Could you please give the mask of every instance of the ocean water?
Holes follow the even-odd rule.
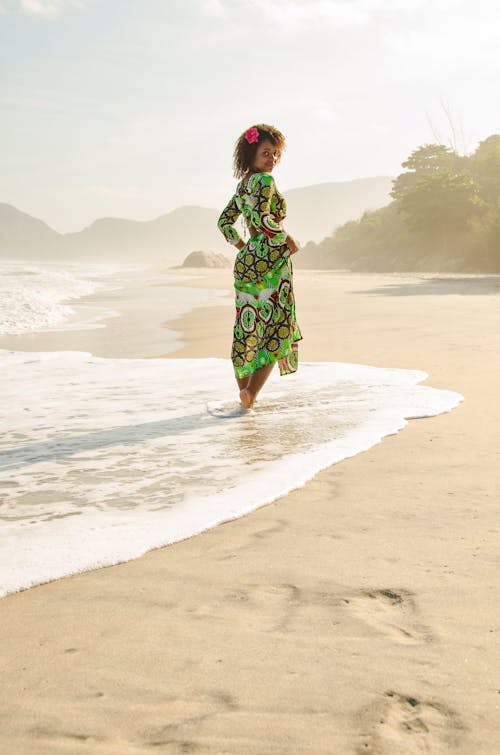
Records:
[[[25,352],[0,350],[0,386],[3,408],[3,430],[0,441],[0,596],[73,573],[130,560],[154,548],[188,538],[221,522],[236,518],[302,485],[324,467],[365,450],[406,426],[408,419],[432,416],[452,409],[463,399],[459,394],[419,384],[427,377],[424,372],[339,363],[302,363],[296,374],[281,378],[275,370],[253,412],[244,414],[239,410],[230,360],[212,359],[103,359],[84,352]]]
[[[104,317],[117,316],[116,311],[100,308],[85,318],[78,318],[78,323],[74,323],[76,311],[69,302],[76,302],[81,298],[100,290],[112,290],[120,287],[120,283],[116,281],[117,274],[132,271],[134,266],[126,268],[109,265],[69,264],[45,262],[41,263],[13,260],[0,260],[0,335],[16,335],[37,331],[78,327],[99,327],[98,320]]]
[[[44,262],[37,263],[19,260],[0,260],[0,335],[18,335],[37,332],[90,329],[106,327],[105,320],[119,317],[121,300],[125,291],[128,298],[132,295],[138,301],[142,296],[142,306],[132,312],[127,327],[132,331],[137,324],[138,315],[144,308],[145,296],[149,301],[154,297],[162,303],[162,321],[175,319],[196,307],[230,303],[227,291],[196,289],[180,285],[201,276],[172,272],[161,273],[139,265]],[[182,345],[178,335],[172,331],[166,331],[161,322],[157,325],[163,349],[166,352]],[[84,298],[96,293],[108,302],[108,307]]]

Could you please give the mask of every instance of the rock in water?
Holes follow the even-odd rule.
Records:
[[[227,268],[232,266],[232,262],[222,254],[213,252],[197,251],[193,251],[187,256],[182,264],[182,267],[189,267],[200,268],[204,267],[213,268]]]

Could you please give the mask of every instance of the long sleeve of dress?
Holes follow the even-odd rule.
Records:
[[[251,192],[251,223],[257,230],[266,234],[272,241],[272,245],[275,246],[284,244],[286,239],[286,233],[276,221],[273,215],[273,197],[276,192],[276,188],[274,180],[270,174],[260,173],[252,177],[249,183],[249,188]]]
[[[222,212],[217,223],[219,229],[223,234],[227,241],[233,245],[237,245],[241,238],[238,232],[234,226],[234,224],[242,212],[238,207],[236,200],[237,194],[234,194],[233,196]]]

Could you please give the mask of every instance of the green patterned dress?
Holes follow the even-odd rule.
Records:
[[[238,183],[235,193],[221,214],[217,225],[229,243],[236,244],[242,239],[233,225],[241,214],[248,228],[253,228],[256,234],[250,238],[236,256],[234,268],[236,315],[231,356],[236,377],[245,378],[263,366],[278,362],[280,374],[284,375],[296,372],[298,364],[298,342],[303,337],[296,321],[292,266],[289,250],[285,242],[286,233],[280,225],[286,214],[286,201],[278,191],[271,173],[254,173],[246,186],[243,180]]]

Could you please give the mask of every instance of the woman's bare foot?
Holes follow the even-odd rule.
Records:
[[[245,388],[240,391],[239,395],[241,403],[246,410],[252,409],[255,398],[251,393],[248,388]]]

